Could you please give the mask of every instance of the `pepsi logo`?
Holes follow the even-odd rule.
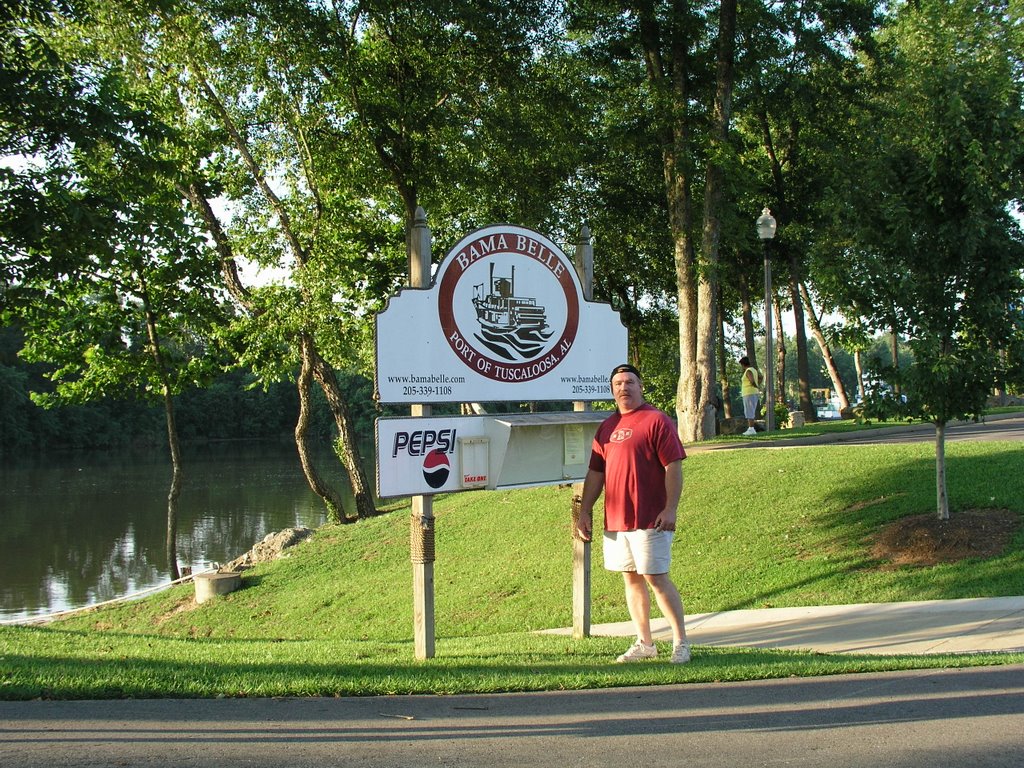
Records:
[[[445,452],[439,449],[433,449],[426,456],[423,463],[423,473],[424,479],[429,486],[434,489],[441,488],[448,480],[450,473],[450,463],[448,457]]]

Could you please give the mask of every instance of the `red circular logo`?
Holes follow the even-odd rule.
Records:
[[[530,381],[546,374],[558,366],[574,343],[579,324],[579,292],[574,268],[557,247],[541,235],[519,228],[488,228],[468,236],[448,254],[440,281],[438,304],[439,318],[446,341],[460,360],[480,375],[501,382]]]
[[[434,449],[427,454],[424,460],[422,470],[424,479],[431,488],[436,489],[441,487],[447,482],[450,472],[450,462],[445,452],[439,449]]]

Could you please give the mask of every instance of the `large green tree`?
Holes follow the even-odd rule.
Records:
[[[738,140],[747,167],[756,171],[760,202],[749,210],[750,234],[758,211],[766,204],[778,221],[778,234],[772,245],[773,279],[786,297],[781,301],[793,312],[795,329],[796,377],[799,406],[809,421],[817,418],[811,400],[807,329],[808,321],[827,361],[830,356],[807,285],[812,279],[810,258],[833,213],[823,206],[831,187],[842,184],[847,171],[842,150],[851,138],[849,112],[864,96],[863,62],[873,57],[873,32],[878,23],[875,0],[836,3],[801,0],[786,0],[776,3],[751,5],[741,19],[747,44],[740,62],[741,75],[737,98]],[[780,359],[766,363],[777,367],[779,390],[771,395],[773,400],[784,393],[783,345],[777,345]],[[843,389],[837,376],[833,386]]]
[[[623,99],[629,99],[645,112],[638,124],[649,143],[636,154],[646,158],[640,169],[649,169],[650,176],[627,182],[648,196],[652,179],[658,179],[663,203],[653,210],[663,211],[667,246],[660,254],[653,249],[660,244],[656,238],[644,237],[645,251],[653,253],[659,273],[671,275],[676,316],[679,366],[675,404],[681,437],[691,442],[714,434],[716,382],[714,342],[717,325],[717,262],[722,228],[731,97],[735,6],[726,2],[717,9],[684,2],[644,2],[621,4],[595,0],[573,4],[573,28],[591,53],[624,66],[631,77],[607,78]],[[652,287],[657,301],[657,279],[640,286],[637,298]],[[626,254],[634,261],[643,252]],[[701,200],[708,200],[701,215]]]
[[[41,402],[84,402],[117,397],[159,400],[163,404],[173,469],[168,501],[166,547],[171,576],[177,578],[176,539],[177,503],[183,472],[172,398],[184,387],[203,382],[212,368],[206,345],[210,326],[222,316],[211,278],[211,254],[185,216],[173,183],[173,166],[162,159],[179,138],[126,88],[121,73],[81,61],[62,46],[60,33],[84,14],[75,3],[25,1],[4,7],[3,76],[0,81],[3,114],[1,143],[14,160],[0,175],[5,194],[0,232],[3,275],[2,320],[17,323],[25,338],[22,357],[47,364],[55,386],[49,396],[37,396]]]
[[[915,359],[897,376],[910,412],[932,421],[936,431],[937,514],[942,520],[950,516],[945,481],[945,425],[954,418],[979,417],[1005,363],[998,353],[1012,335],[1014,316],[1011,306],[1020,302],[1024,264],[1024,235],[1010,211],[1021,204],[1024,163],[1024,41],[1020,3],[977,3],[960,0],[923,0],[900,7],[885,38],[888,53],[876,76],[887,84],[886,92],[865,116],[864,135],[847,215],[849,222],[856,222],[856,244],[848,253],[852,283],[878,285],[886,301],[860,307],[879,326],[889,322],[907,339]]]
[[[160,108],[163,119],[194,140],[179,158],[183,195],[204,222],[222,260],[225,284],[247,315],[236,336],[242,361],[269,377],[297,367],[302,408],[295,435],[308,480],[336,517],[348,519],[338,496],[316,471],[306,445],[309,386],[316,380],[335,415],[341,458],[350,476],[360,518],[374,511],[352,430],[353,419],[333,371],[338,368],[368,369],[372,355],[371,315],[406,277],[402,238],[420,204],[444,217],[435,229],[446,236],[500,213],[532,225],[559,220],[546,196],[562,188],[573,156],[565,137],[579,113],[546,54],[545,30],[557,29],[557,7],[543,0],[496,4],[467,2],[365,3],[252,2],[175,0],[149,3],[92,3],[94,23],[80,28],[83,39],[106,66],[121,66]],[[287,276],[279,284],[254,290],[237,268],[245,261]]]
[[[25,248],[42,247],[56,259],[78,239],[78,234],[103,225],[88,197],[68,194],[75,173],[73,152],[133,152],[140,142],[158,140],[163,127],[146,116],[145,110],[125,98],[119,79],[68,58],[52,43],[53,32],[82,13],[79,3],[62,0],[13,0],[0,6],[0,246],[0,288],[14,281]]]

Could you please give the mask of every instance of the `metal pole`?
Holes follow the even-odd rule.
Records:
[[[773,431],[775,426],[774,399],[774,376],[773,319],[772,284],[770,253],[770,239],[763,239],[764,257],[765,311],[766,346],[766,378],[765,419],[766,433]]]

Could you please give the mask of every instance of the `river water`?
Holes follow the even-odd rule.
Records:
[[[165,552],[167,494],[172,470],[166,450],[127,453],[85,454],[35,459],[4,459],[0,464],[0,621],[18,621],[94,604],[167,584],[171,578]],[[293,526],[317,527],[327,519],[324,507],[305,482],[294,444],[235,444],[191,447],[184,450],[185,479],[179,503],[177,544],[179,567],[191,566],[197,572],[242,555],[267,534]],[[318,455],[318,467],[326,479],[343,487],[341,464],[325,448]]]

